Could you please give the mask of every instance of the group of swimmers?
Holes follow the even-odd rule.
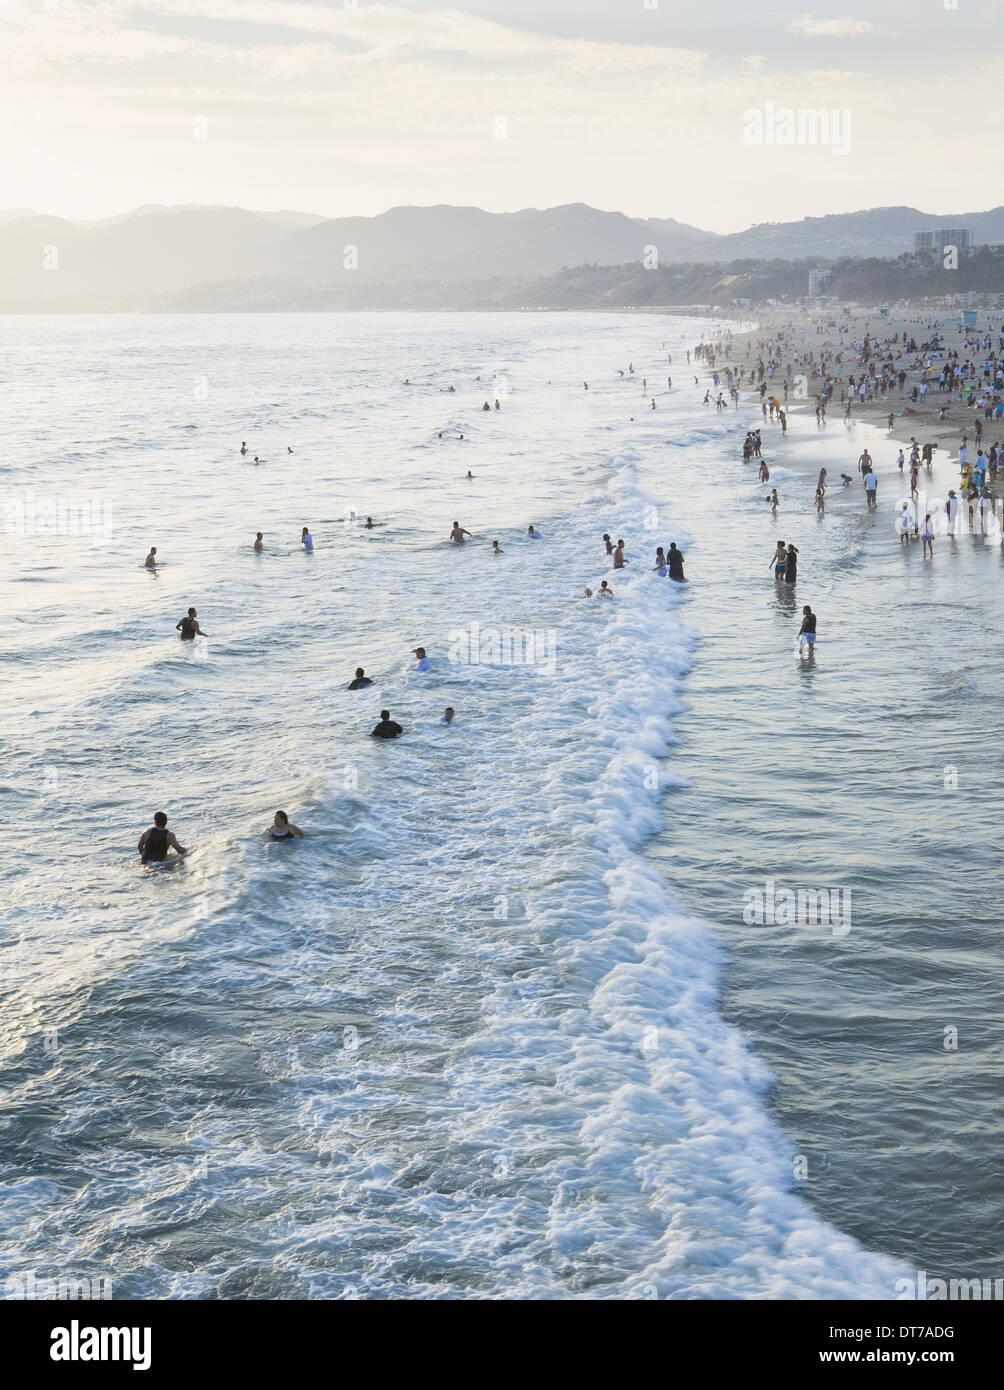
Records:
[[[154,863],[166,860],[171,849],[180,856],[189,852],[167,828],[167,814],[159,810],[154,817],[154,825],[142,833],[138,846],[143,863]],[[684,557],[674,541],[667,548],[657,547],[653,572],[677,582],[684,582]],[[272,841],[285,841],[304,837],[304,831],[290,821],[287,812],[278,809],[264,834]],[[370,732],[370,737],[386,740],[396,739],[406,731],[392,716],[389,709],[382,709],[379,721]],[[207,636],[199,624],[196,607],[191,607],[176,625],[182,641],[193,641],[198,636]],[[613,569],[622,569],[626,566],[625,541],[621,537],[615,544],[609,533],[604,533],[603,540]],[[451,542],[462,546],[475,535],[455,519],[449,536]],[[351,691],[363,690],[374,683],[362,667],[357,667],[347,689]],[[416,658],[415,671],[427,671],[432,666],[424,646],[412,650]],[[301,545],[306,553],[314,551],[314,541],[307,525],[301,531]],[[600,599],[613,599],[614,592],[605,578],[594,593]],[[542,540],[543,535],[534,523],[529,523],[525,535],[528,540]],[[152,546],[144,564],[150,569],[157,569],[157,548]],[[456,713],[452,706],[447,706],[439,723],[450,726]],[[264,549],[264,533],[258,531],[252,548],[259,553]],[[493,540],[492,554],[498,556],[504,553],[499,541]],[[367,516],[364,528],[371,529],[378,524]],[[241,442],[241,456],[248,454],[246,441]],[[584,592],[586,597],[593,597],[594,591],[587,587]],[[759,434],[756,434],[757,452],[759,456]],[[255,455],[254,463],[265,462]],[[500,409],[500,403],[496,400],[495,409]],[[483,410],[491,409],[486,401]],[[467,478],[474,476],[468,471]]]
[[[154,824],[141,834],[138,844],[138,851],[144,864],[166,862],[170,849],[174,850],[178,856],[183,856],[190,851],[179,842],[174,832],[167,829],[168,814],[161,810],[154,812]],[[271,840],[282,841],[305,837],[305,832],[290,821],[287,813],[283,810],[276,810],[271,825],[262,833]]]

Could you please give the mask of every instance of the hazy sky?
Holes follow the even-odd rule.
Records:
[[[0,42],[5,61],[0,106],[5,135],[0,204],[80,217],[105,217],[144,203],[203,203],[336,214],[375,214],[394,204],[464,203],[498,211],[579,201],[640,216],[674,217],[717,232],[757,223],[904,202],[938,214],[979,210],[1002,203],[1000,68],[1003,0],[879,0],[834,0],[811,9],[723,0],[473,0],[447,8],[433,0],[398,0],[392,4],[322,0],[0,0]],[[842,158],[826,147],[744,144],[744,113],[768,104],[796,109],[836,108],[851,113],[851,152]]]

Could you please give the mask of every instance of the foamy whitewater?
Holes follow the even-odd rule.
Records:
[[[0,472],[7,525],[0,565],[9,596],[3,630],[5,882],[1,1275],[111,1279],[115,1297],[887,1298],[910,1268],[884,1250],[879,1228],[863,1244],[820,1217],[793,1180],[794,1144],[768,1110],[769,1066],[718,1009],[724,952],[710,922],[681,910],[665,863],[648,851],[683,787],[673,756],[697,645],[688,612],[714,559],[679,504],[685,490],[736,459],[753,408],[708,417],[684,360],[707,324],[633,315],[328,315],[4,320],[0,326],[10,423]],[[140,867],[135,841],[161,806],[191,856],[170,870]],[[480,655],[505,628],[536,634],[533,662],[470,661],[473,623]],[[651,574],[653,549],[673,539],[686,551],[690,587]],[[281,805],[310,838],[290,845],[266,843],[261,833]],[[92,534],[50,534],[46,507],[80,514],[86,500]],[[182,645],[173,626],[192,603],[209,640]],[[396,744],[366,737],[384,706],[406,727]],[[610,573],[600,536],[626,537],[629,570]],[[606,577],[617,594],[608,605],[580,597]],[[447,542],[454,518],[477,535],[463,548]],[[358,664],[376,681],[367,691],[345,690]],[[434,661],[428,674],[410,670],[419,643]],[[164,564],[155,576],[141,568],[151,544]],[[305,523],[316,538],[313,556],[298,545]],[[793,678],[790,629],[780,663]]]

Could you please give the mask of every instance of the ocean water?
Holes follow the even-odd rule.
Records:
[[[821,446],[793,426],[775,522],[739,453],[754,408],[709,415],[684,360],[706,323],[648,316],[555,314],[128,317],[0,320],[8,427],[4,462],[3,780],[2,1277],[110,1279],[115,1298],[687,1298],[891,1296],[900,1278],[988,1258],[1000,971],[990,892],[998,833],[986,811],[1001,768],[987,706],[1000,658],[972,643],[995,599],[1000,553],[963,545],[928,568],[888,543],[854,491],[816,522],[808,472],[851,445],[833,426]],[[764,880],[853,891],[848,934],[744,924],[743,893]],[[142,868],[134,844],[159,807],[192,853],[173,868]],[[803,563],[795,596],[777,592],[766,563],[789,512]],[[795,597],[821,613],[815,661],[793,656]],[[678,587],[649,572],[656,544],[685,548],[691,584]],[[308,833],[304,842],[269,844],[262,833],[279,805]],[[383,706],[406,727],[395,744],[366,737]],[[182,645],[173,624],[194,604],[207,640]],[[610,574],[602,532],[626,538],[629,569]],[[607,604],[581,596],[606,577],[617,595]],[[375,678],[368,691],[345,690],[357,664]],[[447,541],[455,518],[476,536],[462,548]],[[430,650],[431,672],[410,670],[418,644]]]

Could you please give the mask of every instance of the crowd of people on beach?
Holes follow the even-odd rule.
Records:
[[[854,406],[884,401],[897,390],[908,409],[935,389],[944,396],[941,419],[954,402],[972,414],[973,458],[967,429],[959,447],[960,486],[950,491],[944,506],[946,529],[953,535],[966,507],[970,526],[983,526],[997,507],[993,487],[1004,472],[1004,448],[996,441],[984,448],[984,423],[1004,417],[1004,330],[966,337],[961,352],[948,350],[938,324],[921,343],[903,333],[882,340],[867,331],[855,342],[848,323],[831,325],[839,341],[800,346],[793,331],[781,325],[750,339],[745,363],[734,362],[732,336],[728,332],[687,352],[687,365],[700,365],[712,376],[703,403],[723,411],[729,398],[737,409],[744,389],[760,400],[763,425],[746,433],[742,449],[743,461],[757,464],[759,483],[770,482],[770,468],[763,456],[762,428],[775,423],[785,437],[789,399],[808,401],[810,389],[818,425],[825,426],[827,408],[839,390],[847,421]],[[931,472],[937,445],[910,437],[908,459],[901,447],[896,462],[899,475],[909,479],[909,500],[902,500],[895,520],[901,545],[920,538],[924,559],[932,558],[936,528],[934,514],[919,515],[919,469]],[[143,863],[163,862],[171,849],[181,856],[188,852],[167,829],[167,815],[159,810],[138,844]],[[768,564],[778,585],[796,585],[800,550],[793,543],[780,540]],[[685,583],[684,558],[675,541],[656,549],[651,571],[659,577]],[[878,476],[871,453],[865,446],[857,461],[868,512],[878,509]],[[813,661],[817,636],[817,615],[805,604],[795,650]],[[302,838],[305,833],[278,810],[264,835],[273,841]],[[369,736],[382,740],[396,739],[406,732],[385,708]],[[175,626],[183,642],[206,636],[193,605]],[[624,538],[601,537],[612,569],[623,570],[627,564]],[[820,468],[815,489],[816,515],[825,516],[828,470]],[[464,546],[476,537],[455,519],[448,536],[451,543]],[[614,600],[614,591],[605,578],[596,589],[586,586],[582,597]],[[346,689],[359,692],[374,683],[359,666]],[[415,671],[429,671],[433,664],[424,647],[414,647]],[[305,553],[314,552],[314,538],[305,524],[299,541]],[[535,523],[528,524],[524,539],[537,542],[545,538]],[[157,547],[151,547],[144,563],[148,570],[158,569]],[[776,485],[766,499],[775,516],[781,504]],[[448,705],[439,723],[453,724],[455,710]],[[258,531],[252,549],[264,550],[264,534]],[[912,384],[902,359],[921,375]],[[491,555],[505,554],[500,540],[494,539]],[[852,476],[841,472],[841,487],[850,487]],[[383,525],[367,516],[364,530]],[[895,412],[889,412],[888,431],[895,427]],[[241,441],[240,456],[249,453],[246,441]],[[486,399],[482,411],[494,408]],[[633,362],[625,374],[635,375]]]

